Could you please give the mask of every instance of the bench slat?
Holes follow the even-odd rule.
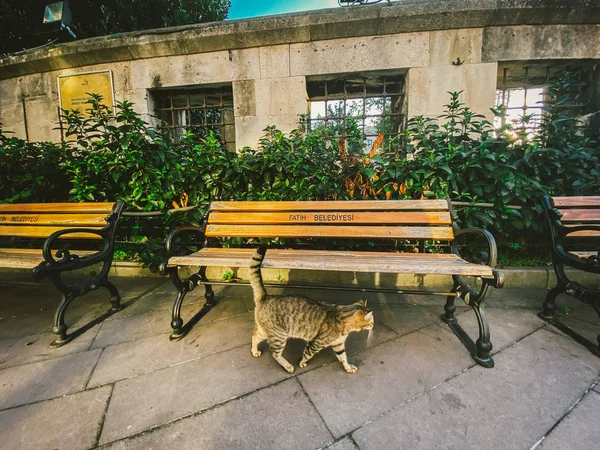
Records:
[[[330,255],[316,254],[310,250],[278,250],[272,249],[267,252],[262,267],[267,268],[342,271],[349,272],[411,273],[416,274],[434,274],[476,276],[487,278],[493,278],[491,269],[487,266],[469,263],[459,258],[450,259],[440,254],[420,254],[421,258],[415,258],[413,254],[369,252],[369,256],[342,258],[338,255]],[[220,249],[220,253],[212,252],[207,252],[203,250],[188,256],[172,257],[169,261],[169,265],[196,266],[248,267],[251,262],[251,255],[255,253],[253,249]]]
[[[22,268],[31,269],[44,261],[41,250],[37,249],[12,249],[0,248],[0,267],[5,268]],[[80,256],[83,256],[95,253],[95,251],[85,250],[70,250],[72,254],[76,254]]]
[[[291,224],[318,223],[363,224],[422,224],[451,225],[450,212],[355,212],[341,211],[323,212],[295,211],[293,212],[213,212],[209,215],[208,224]]]
[[[329,256],[344,257],[350,259],[357,257],[371,257],[376,258],[385,255],[395,255],[400,254],[404,257],[409,257],[421,259],[425,258],[429,258],[437,260],[444,259],[461,259],[459,256],[451,253],[401,253],[348,250],[312,250],[290,249],[271,249],[267,252],[291,258],[302,257],[309,253],[314,256]],[[255,250],[251,248],[216,248],[208,247],[200,250],[199,253],[206,255],[219,255],[225,252],[229,255],[234,255],[241,258],[251,258]]]
[[[560,209],[558,210],[564,215],[560,218],[562,222],[600,222],[600,209],[568,209],[564,210]]]
[[[569,255],[576,258],[581,260],[586,261],[589,257],[598,255],[598,251],[571,251],[573,252],[568,252]]]
[[[426,211],[448,211],[448,204],[446,200],[400,200],[378,201],[278,201],[272,202],[254,201],[232,202],[212,202],[210,205],[210,211],[238,211],[261,212],[290,211],[387,211],[405,210]]]
[[[35,238],[46,238],[56,231],[64,230],[69,227],[52,226],[22,225],[17,225],[15,226],[11,225],[9,226],[0,226],[0,236],[22,237]],[[98,235],[86,233],[71,233],[63,237],[65,239],[101,239]]]
[[[596,206],[600,206],[600,196],[574,196],[570,197],[552,197],[551,202],[552,206],[560,208],[565,207],[575,207]]]
[[[587,230],[583,231],[578,231],[572,232],[568,234],[565,236],[566,238],[583,237],[600,237],[600,231],[590,230]]]
[[[29,214],[0,214],[0,226],[19,226],[35,224],[38,225],[52,225],[68,227],[102,227],[106,225],[107,213],[99,214]]]
[[[81,213],[105,213],[110,214],[113,210],[115,203],[113,202],[88,202],[86,203],[41,203],[19,204],[0,204],[0,213],[20,213],[24,212],[31,213],[48,213],[52,212],[60,214]]]
[[[371,238],[392,239],[420,239],[453,240],[453,229],[449,227],[399,226],[395,227],[391,226],[340,226],[318,225],[208,225],[206,229],[206,237],[236,237],[273,238],[277,237],[286,238],[311,238],[318,237],[367,239]]]

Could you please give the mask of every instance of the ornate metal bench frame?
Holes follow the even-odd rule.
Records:
[[[565,239],[567,234],[579,231],[600,231],[600,225],[580,225],[567,228],[562,221],[563,214],[552,204],[550,196],[545,196],[542,200],[542,204],[549,228],[552,246],[552,256],[553,266],[557,279],[557,285],[549,291],[543,304],[543,308],[539,315],[539,317],[551,324],[587,348],[594,354],[600,357],[600,333],[597,339],[597,343],[592,342],[573,330],[562,322],[555,316],[556,306],[555,300],[559,294],[565,293],[593,307],[600,318],[600,289],[586,287],[575,281],[570,280],[565,271],[565,266],[590,273],[600,274],[600,247],[596,256],[592,256],[584,262],[569,255],[565,247]]]
[[[107,279],[113,259],[115,239],[117,224],[125,206],[124,202],[117,202],[113,211],[106,219],[107,224],[103,227],[98,229],[84,228],[70,228],[58,231],[49,236],[44,243],[42,250],[44,261],[33,269],[34,279],[39,280],[47,277],[62,294],[62,299],[55,313],[52,331],[57,337],[49,346],[55,348],[63,346],[92,326],[122,309],[121,303],[121,297],[116,286]],[[65,315],[68,308],[75,299],[102,287],[109,291],[111,307],[108,312],[73,333],[67,334],[68,326],[65,321]],[[86,233],[98,235],[103,240],[103,247],[99,252],[81,257],[65,249],[56,250],[53,256],[53,251],[59,238],[72,233]],[[99,273],[77,284],[67,284],[62,278],[63,273],[83,269],[94,265],[102,263],[102,267]]]
[[[457,217],[448,199],[448,205],[452,220],[452,228],[455,236],[450,245],[453,253],[460,256],[457,241],[457,236],[473,234],[485,239],[488,248],[486,265],[492,268],[493,279],[481,279],[481,286],[477,289],[469,286],[460,275],[452,275],[453,286],[447,298],[441,318],[456,335],[469,352],[477,364],[490,369],[495,365],[490,353],[493,347],[490,338],[490,330],[484,310],[484,302],[490,287],[502,288],[504,284],[504,276],[502,272],[494,268],[497,260],[497,247],[492,234],[485,230],[478,228],[459,229],[456,223]],[[164,275],[168,275],[177,291],[177,296],[173,304],[171,324],[173,331],[169,338],[172,342],[181,340],[190,330],[216,303],[212,285],[230,285],[221,281],[208,280],[206,273],[207,266],[201,266],[198,271],[184,279],[179,274],[180,266],[169,266],[168,261],[172,256],[192,253],[208,246],[208,239],[205,234],[210,210],[210,204],[200,227],[192,226],[181,226],[172,230],[166,239],[167,261],[160,265],[159,272]],[[459,296],[475,313],[478,322],[479,334],[475,343],[459,324],[455,316],[455,300]],[[206,302],[203,308],[184,324],[181,315],[181,307],[185,296],[200,284],[204,284]],[[339,286],[330,286],[298,285],[282,283],[280,284],[264,284],[268,287],[311,288],[338,290],[355,290],[364,292],[368,291],[390,293],[433,294],[430,292],[392,289]],[[200,243],[197,249],[192,251],[187,247],[176,244],[176,239],[185,233],[193,233],[196,237],[196,242]],[[236,283],[236,285],[246,285],[249,283]]]

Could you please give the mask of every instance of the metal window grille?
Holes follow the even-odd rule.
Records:
[[[545,87],[550,83],[553,76],[559,72],[566,71],[574,73],[581,85],[573,87],[569,101],[555,106],[564,110],[565,114],[573,117],[580,116],[590,109],[590,101],[591,93],[586,91],[586,84],[595,85],[597,77],[593,63],[578,61],[547,61],[543,63],[531,64],[524,66],[517,63],[504,63],[499,67],[496,97],[496,106],[504,105],[505,114],[495,119],[495,125],[497,129],[515,121],[519,123],[522,116],[531,116],[528,127],[530,133],[535,133],[541,123],[543,116],[542,103],[548,95]]]
[[[544,94],[544,89],[543,85],[547,83],[550,75],[550,67],[546,67],[535,71],[535,73],[530,73],[530,67],[526,66],[518,69],[502,68],[502,77],[496,92],[496,106],[504,105],[505,110],[503,115],[495,118],[495,124],[496,128],[504,127],[508,123],[521,121],[523,117],[529,116],[528,127],[532,133],[540,127],[542,115],[542,105]]]
[[[155,91],[154,96],[156,103],[155,111],[160,122],[159,128],[168,129],[175,139],[181,138],[186,132],[190,132],[200,137],[205,137],[211,130],[227,148],[235,150],[235,129],[232,88],[228,87],[201,89]]]
[[[315,130],[321,127],[326,127],[334,131],[335,135],[346,139],[351,144],[362,147],[368,151],[379,134],[384,134],[383,149],[387,151],[391,148],[393,139],[401,133],[405,124],[405,86],[404,77],[398,76],[349,76],[344,79],[316,80],[306,82],[309,100],[309,115],[308,122],[310,130]]]

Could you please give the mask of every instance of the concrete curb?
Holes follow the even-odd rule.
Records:
[[[373,273],[343,272],[312,271],[279,269],[263,269],[263,278],[265,282],[276,283],[315,283],[372,286],[390,288],[443,288],[450,289],[452,285],[451,277],[446,275],[427,275],[405,274]],[[552,267],[507,267],[499,269],[505,274],[505,288],[540,288],[549,289],[555,286],[556,280]],[[111,277],[129,277],[168,278],[143,267],[143,263],[117,261],[113,263],[110,274]],[[232,272],[234,276],[243,280],[248,280],[248,268],[210,267],[207,271],[207,278],[214,280],[220,280],[225,272]],[[570,279],[579,282],[588,287],[600,288],[600,276],[590,273],[585,273],[574,270],[566,270]],[[31,273],[26,269],[9,269],[5,271],[24,273]],[[96,269],[88,269],[82,272],[88,274],[96,272],[100,266]],[[464,277],[469,283],[474,284],[475,280]],[[194,268],[189,268],[187,273],[192,273]],[[182,271],[182,276],[187,272]]]
[[[263,269],[263,277],[266,282],[280,283],[293,282],[308,282],[350,285],[359,284],[367,286],[390,287],[418,287],[422,288],[435,287],[450,287],[452,283],[449,276],[439,275],[424,275],[402,274],[343,272],[310,271],[279,269]],[[505,288],[544,288],[549,289],[555,286],[556,280],[552,267],[508,267],[499,269],[505,274],[506,281]],[[134,262],[116,262],[111,272],[111,276],[124,277],[160,277],[160,275],[142,267],[142,264]],[[246,268],[212,267],[207,270],[208,279],[222,279],[223,274],[228,271],[232,272],[235,276],[244,280],[248,280],[248,272]],[[577,281],[589,287],[600,287],[600,276],[573,270],[566,270],[567,274],[573,281]]]

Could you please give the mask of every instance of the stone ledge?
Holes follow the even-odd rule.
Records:
[[[432,0],[416,1],[389,4],[373,5],[369,7],[338,8],[258,18],[199,24],[118,34],[91,38],[0,59],[0,79],[7,79],[29,74],[82,66],[155,57],[199,53],[342,38],[462,28],[475,28],[497,26],[571,24],[597,24],[600,20],[600,5],[598,0],[578,0],[576,7],[571,0]]]
[[[392,288],[451,288],[452,284],[450,276],[438,275],[339,272],[275,269],[263,269],[263,280],[268,283],[315,283],[370,286]],[[505,274],[505,288],[542,288],[549,289],[555,286],[556,280],[552,267],[506,267],[499,269]],[[144,268],[142,264],[137,262],[114,262],[109,276],[116,277],[129,277],[168,278]],[[566,273],[573,281],[577,281],[586,286],[600,288],[600,277],[595,274],[566,269]],[[248,281],[248,268],[210,267],[207,271],[208,278],[214,280],[220,280],[225,272],[233,272],[235,276]],[[27,269],[3,269],[1,272],[28,273]],[[193,268],[188,268],[182,275],[193,272]],[[89,274],[91,269],[78,272]],[[468,281],[472,282],[469,277],[465,277]]]

